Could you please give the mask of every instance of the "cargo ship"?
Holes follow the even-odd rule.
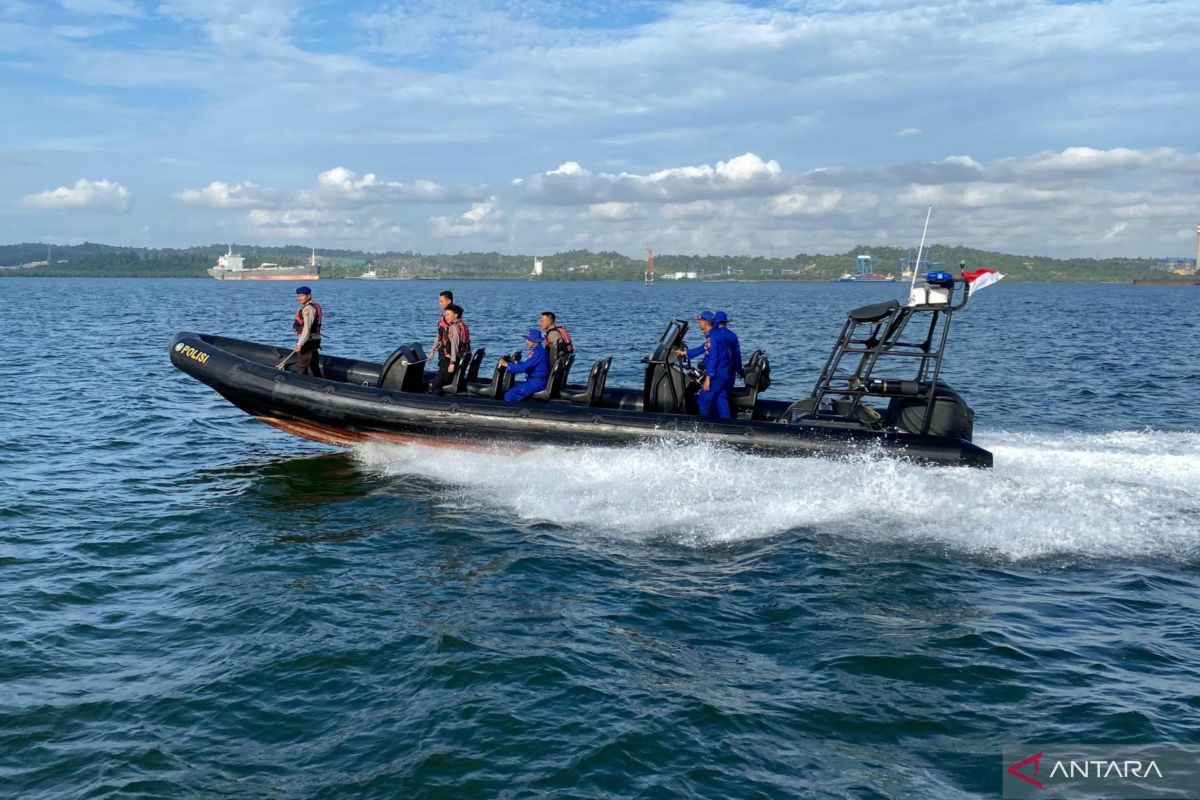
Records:
[[[219,280],[295,280],[314,281],[320,279],[320,269],[313,249],[308,265],[284,267],[277,264],[265,263],[256,268],[245,268],[244,258],[238,254],[234,254],[231,245],[226,254],[219,257],[217,265],[206,270],[210,276]]]

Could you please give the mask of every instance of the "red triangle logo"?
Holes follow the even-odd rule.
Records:
[[[1040,760],[1045,753],[1040,752],[1006,768],[1008,773],[1039,788],[1044,788],[1044,784],[1034,778],[1038,773]],[[1021,771],[1021,768],[1031,764],[1033,765],[1032,776]]]

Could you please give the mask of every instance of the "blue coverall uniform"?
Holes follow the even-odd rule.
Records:
[[[718,324],[714,329],[729,340],[733,370],[737,376],[744,376],[744,369],[742,357],[740,349],[740,342],[736,334],[722,324]]]
[[[729,403],[729,392],[734,382],[734,369],[729,339],[719,333],[718,328],[712,328],[707,336],[708,352],[705,361],[705,369],[709,384],[709,389],[700,391],[697,397],[700,418],[730,419],[732,415]]]
[[[510,363],[506,369],[509,374],[525,374],[526,378],[524,382],[517,384],[504,395],[504,401],[520,401],[546,387],[551,365],[547,350],[542,344],[535,346],[527,359],[514,364]]]

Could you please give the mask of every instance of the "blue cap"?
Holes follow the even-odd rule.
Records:
[[[295,293],[298,295],[311,295],[311,287],[304,285],[296,288]]]
[[[527,333],[526,340],[535,342],[540,344],[543,340],[543,332],[538,328],[530,328]]]
[[[719,310],[714,313],[713,323],[716,324],[727,323],[729,320],[728,315],[723,311]]]
[[[712,311],[706,309],[701,311],[702,312],[693,319],[706,321],[710,323],[714,321],[715,316]]]

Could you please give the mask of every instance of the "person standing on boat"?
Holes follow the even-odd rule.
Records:
[[[688,350],[678,350],[677,355],[692,358],[704,355],[705,376],[697,399],[700,417],[704,419],[728,419],[732,417],[727,395],[733,384],[732,357],[729,340],[725,335],[717,332],[714,326],[716,315],[705,309],[695,318],[706,337],[704,343]]]
[[[546,387],[551,367],[549,355],[544,343],[544,335],[540,328],[532,328],[527,331],[526,345],[531,351],[524,361],[513,363],[502,357],[499,361],[500,365],[505,367],[510,375],[524,374],[526,379],[505,393],[504,401],[520,401]]]
[[[729,319],[726,312],[719,310],[714,313],[714,326],[721,334],[725,336],[730,346],[732,366],[736,375],[744,378],[744,368],[740,348],[740,342],[736,334],[728,326]]]
[[[293,330],[297,335],[297,342],[293,351],[295,355],[295,373],[306,374],[319,378],[323,377],[319,361],[319,350],[322,336],[323,314],[321,306],[312,300],[310,287],[306,285],[295,288],[296,299],[300,304],[293,321]]]
[[[461,320],[464,311],[461,306],[450,302],[443,311],[444,328],[439,326],[438,338],[435,344],[435,351],[439,357],[439,369],[430,387],[430,392],[436,395],[443,395],[445,386],[454,381],[458,362],[461,354],[470,351],[470,335],[466,323]]]
[[[711,347],[710,334],[715,317],[712,311],[704,310],[693,318],[697,322],[701,332],[705,335],[705,339],[702,344],[690,349],[686,350],[681,349],[676,351],[678,356],[693,359],[705,356]]]
[[[574,352],[574,346],[571,336],[564,326],[557,324],[555,312],[549,311],[543,311],[540,316],[539,327],[545,337],[545,345],[552,363],[559,358]]]
[[[438,302],[440,309],[437,327],[437,333],[434,342],[429,351],[432,357],[436,354],[446,328],[448,324],[445,317],[445,311],[449,305],[453,304],[454,298],[452,291],[445,290],[439,293]]]

